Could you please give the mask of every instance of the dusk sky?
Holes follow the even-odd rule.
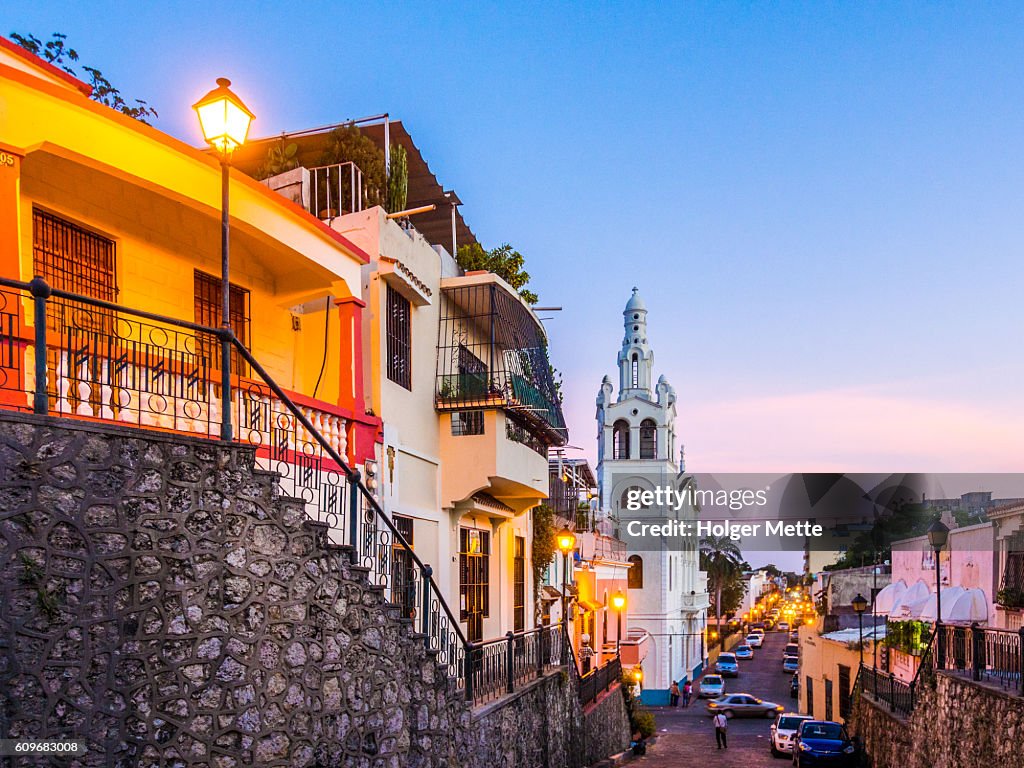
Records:
[[[154,4],[16,2],[5,10],[3,34],[65,32],[84,63],[98,68],[129,97],[144,98],[160,111],[157,127],[198,146],[201,137],[190,105],[224,75],[257,115],[252,134],[262,136],[386,112],[404,122],[442,184],[459,192],[467,221],[486,247],[508,242],[524,253],[541,304],[565,307],[548,322],[554,364],[563,372],[571,443],[595,455],[594,399],[603,374],[614,375],[624,304],[635,284],[647,302],[657,374],[665,373],[678,392],[680,432],[693,471],[1024,471],[1024,7],[998,4],[682,4],[673,11],[624,2],[584,12],[570,4],[393,3],[167,3]]]

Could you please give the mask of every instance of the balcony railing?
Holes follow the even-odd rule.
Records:
[[[431,567],[423,563],[343,456],[344,428],[332,415],[296,405],[229,329],[216,329],[50,288],[41,278],[25,283],[0,277],[0,408],[115,423],[251,444],[270,469],[281,472],[284,491],[307,501],[306,512],[342,537],[351,561],[367,568],[370,581],[382,587],[386,598],[404,612],[451,677],[466,686],[466,639],[432,577]],[[229,372],[232,354],[241,355],[256,377],[243,385]],[[31,307],[32,331],[22,323],[23,308]],[[396,568],[396,550],[402,553],[402,564]],[[212,349],[213,361],[198,351]]]
[[[595,701],[602,692],[609,690],[621,681],[622,675],[622,666],[620,658],[616,657],[602,666],[582,676],[579,681],[579,698],[582,706],[586,706]]]
[[[872,695],[876,701],[886,704],[892,712],[908,717],[913,711],[916,701],[916,683],[904,681],[891,674],[866,666],[862,666],[859,675],[861,691]]]
[[[366,206],[375,204],[376,191],[365,180],[362,170],[353,162],[344,162],[331,165],[309,168],[309,211],[319,219],[329,219],[349,213],[362,211]]]
[[[981,626],[975,623],[969,626],[944,624],[939,626],[941,655],[936,655],[936,668],[977,681],[997,685],[1006,690],[1024,696],[1024,630],[1008,630]]]
[[[466,698],[476,706],[511,693],[566,662],[563,653],[565,631],[560,623],[519,632],[508,632],[505,637],[465,645],[465,663]]]

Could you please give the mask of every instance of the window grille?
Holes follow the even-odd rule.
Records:
[[[387,375],[390,380],[411,391],[411,306],[409,301],[391,286],[387,285],[387,316],[386,320],[387,344]]]
[[[194,274],[194,317],[196,323],[214,328],[220,327],[222,323],[222,282],[219,278],[195,269]],[[250,300],[249,291],[231,282],[229,301],[230,310],[229,315],[233,331],[243,345],[249,348]],[[219,368],[220,349],[218,340],[206,334],[199,334],[197,340],[200,354],[213,363],[213,367]],[[240,375],[249,375],[248,365],[237,350],[233,348],[231,356],[231,372]]]

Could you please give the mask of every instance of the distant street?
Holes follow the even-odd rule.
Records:
[[[759,766],[787,766],[787,761],[772,757],[769,747],[769,728],[772,722],[766,718],[735,718],[729,721],[728,733],[729,749],[720,751],[716,749],[714,729],[706,709],[706,700],[695,699],[688,708],[652,707],[657,723],[657,742],[650,747],[647,755],[631,764],[645,768],[673,768],[677,766],[704,765],[743,768],[755,768]],[[755,659],[740,662],[740,675],[736,678],[726,678],[726,693],[746,693],[784,706],[787,711],[796,711],[797,700],[789,696],[791,674],[782,672],[782,653],[789,633],[768,631],[763,648],[755,649]]]

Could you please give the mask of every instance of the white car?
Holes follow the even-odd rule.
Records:
[[[717,698],[721,696],[725,693],[725,683],[722,675],[712,674],[706,674],[700,681],[698,688],[698,696],[701,698]]]
[[[803,715],[795,713],[781,713],[770,728],[770,747],[772,755],[776,757],[793,753],[793,739],[802,722],[814,719],[809,715]]]
[[[745,643],[752,648],[761,648],[763,645],[764,636],[760,634],[751,634],[746,637]]]

